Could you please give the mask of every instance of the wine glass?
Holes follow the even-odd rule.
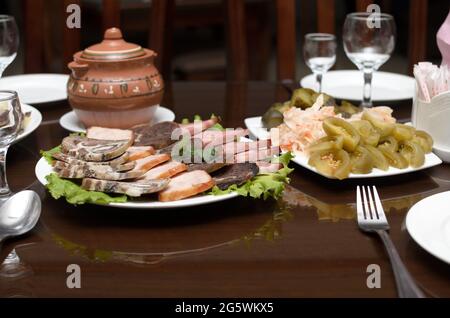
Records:
[[[391,15],[382,13],[363,12],[348,14],[344,23],[343,38],[344,49],[348,58],[363,72],[364,80],[363,95],[362,106],[370,107],[372,103],[371,95],[372,91],[372,73],[388,60],[395,46],[396,30],[394,19]]]
[[[334,35],[325,33],[310,33],[305,35],[305,42],[303,47],[303,51],[305,62],[315,75],[318,87],[318,91],[322,92],[322,76],[335,64],[336,58],[336,39]]]
[[[17,54],[19,43],[19,34],[16,22],[14,17],[6,15],[0,15],[0,79],[4,71],[15,58]]]
[[[17,92],[2,90],[0,93],[0,201],[10,196],[11,192],[8,185],[6,175],[6,156],[9,145],[15,140],[21,128],[23,116]]]

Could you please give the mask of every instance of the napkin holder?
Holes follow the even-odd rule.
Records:
[[[417,91],[413,100],[412,119],[412,123],[415,128],[419,130],[423,130],[429,133],[432,137],[434,141],[433,149],[436,155],[438,155],[444,162],[450,162],[450,91],[444,92],[433,97],[430,102],[426,102],[418,98]]]

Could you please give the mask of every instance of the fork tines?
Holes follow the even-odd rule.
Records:
[[[357,212],[358,222],[362,221],[371,222],[369,221],[378,222],[387,222],[383,208],[377,190],[375,186],[370,187],[368,186],[357,186]]]

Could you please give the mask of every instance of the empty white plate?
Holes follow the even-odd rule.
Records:
[[[18,142],[23,139],[37,129],[42,121],[42,116],[40,112],[35,108],[29,105],[22,103],[21,102],[22,111],[25,113],[29,112],[31,113],[30,118],[28,122],[18,136],[14,141],[14,143]]]
[[[430,196],[416,203],[409,211],[406,218],[406,226],[408,231],[411,236],[420,246],[431,254],[450,265],[450,190]]]
[[[372,101],[388,101],[409,99],[413,98],[415,90],[415,78],[399,74],[386,72],[374,72],[372,84]],[[341,71],[329,71],[324,75],[322,85],[323,92],[339,99],[352,100],[362,100],[363,88],[363,74],[358,70],[343,70]],[[303,78],[300,83],[302,87],[316,89],[317,87],[315,76],[312,74]]]
[[[385,177],[409,173],[429,168],[441,164],[442,160],[433,153],[425,154],[425,160],[424,165],[418,168],[414,168],[410,167],[403,169],[399,169],[391,167],[386,171],[381,170],[375,168],[371,173],[367,174],[355,174],[351,173],[348,178],[351,179],[364,178]],[[259,139],[269,139],[270,135],[267,129],[263,127],[261,117],[252,117],[250,118],[246,118],[244,122],[250,133],[255,137]],[[313,167],[308,164],[309,157],[305,155],[296,155],[292,160],[292,161],[305,168],[323,176],[327,177],[322,174]]]
[[[31,104],[36,104],[52,102],[67,99],[67,88],[66,88],[69,77],[69,75],[61,74],[27,74],[25,75],[21,75],[4,77],[0,79],[0,89],[5,90],[13,90],[18,92],[19,98],[22,103]]]
[[[74,111],[70,111],[62,116],[59,121],[60,125],[65,129],[72,132],[85,132],[86,130],[85,126],[81,122],[76,115]],[[175,114],[169,109],[159,105],[155,113],[155,117],[153,121],[153,125],[159,122],[168,121],[173,121],[175,118]]]

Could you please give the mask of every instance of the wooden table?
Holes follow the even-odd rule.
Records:
[[[8,155],[8,178],[14,192],[29,186],[42,195],[43,209],[39,224],[29,235],[5,242],[0,253],[0,262],[14,249],[21,260],[0,269],[0,296],[75,297],[109,296],[114,297],[340,297],[397,297],[392,271],[383,247],[377,238],[364,235],[358,230],[355,219],[355,182],[327,180],[293,164],[292,182],[279,202],[239,198],[211,205],[176,210],[154,211],[123,210],[89,205],[74,207],[61,200],[53,200],[35,179],[34,167],[39,157],[39,150],[54,147],[67,134],[56,120],[69,109],[67,102],[39,106],[45,120],[37,131],[11,149]],[[425,171],[398,177],[368,180],[362,183],[377,185],[391,224],[391,236],[402,257],[413,276],[429,296],[450,297],[450,267],[422,250],[409,236],[404,225],[405,215],[413,204],[424,197],[450,189],[450,169],[446,164]],[[261,114],[273,101],[287,100],[288,94],[284,86],[263,82],[239,83],[207,82],[169,84],[164,103],[175,111],[178,121],[185,116],[218,114],[228,127],[243,126],[243,118]],[[368,264],[378,264],[381,268],[381,289],[369,289],[366,284]],[[81,289],[66,288],[68,264],[78,264],[81,269]],[[410,111],[409,102],[395,106],[396,115],[406,120]]]

